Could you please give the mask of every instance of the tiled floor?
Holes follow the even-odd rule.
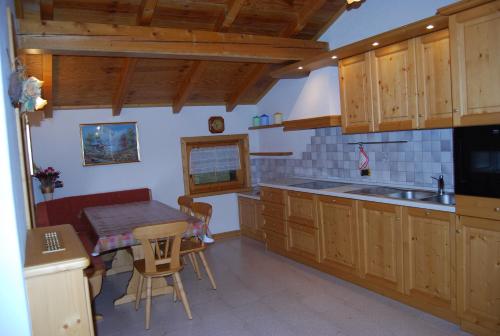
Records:
[[[236,238],[218,242],[209,248],[208,257],[216,278],[218,289],[213,291],[206,276],[199,282],[189,266],[181,274],[193,314],[193,320],[188,320],[180,302],[174,304],[171,296],[153,298],[151,327],[149,331],[144,330],[144,301],[136,312],[132,303],[114,307],[112,301],[125,290],[129,274],[122,274],[106,277],[102,291],[96,300],[96,311],[104,315],[104,320],[97,323],[97,336],[159,335],[176,336],[239,336],[354,335],[393,335],[397,336],[416,335],[466,335],[455,325],[364,289],[272,253],[266,252],[262,244],[246,238]]]

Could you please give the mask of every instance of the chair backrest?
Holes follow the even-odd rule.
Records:
[[[144,250],[145,268],[145,272],[157,272],[157,265],[169,264],[172,269],[180,267],[180,258],[179,260],[181,238],[183,233],[186,231],[188,223],[185,220],[180,222],[177,222],[158,224],[146,226],[138,227],[133,230],[133,234],[135,239],[139,240]]]
[[[177,201],[180,208],[180,211],[187,214],[191,214],[191,206],[194,201],[192,200],[194,199],[189,196],[183,195],[184,196],[179,196]]]
[[[209,203],[199,202],[193,202],[191,205],[191,209],[194,216],[203,221],[203,234],[207,234],[208,227],[212,214],[212,207]]]

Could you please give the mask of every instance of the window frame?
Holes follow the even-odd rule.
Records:
[[[235,134],[233,135],[225,135],[186,137],[181,137],[181,148],[183,171],[183,177],[185,194],[194,197],[199,197],[239,192],[251,190],[251,172],[249,154],[249,143],[248,134]],[[219,182],[199,185],[195,185],[190,173],[190,156],[191,150],[197,148],[223,146],[238,145],[240,156],[240,164],[241,168],[236,173],[237,181]]]

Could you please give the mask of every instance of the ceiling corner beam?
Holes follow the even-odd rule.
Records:
[[[286,37],[295,35],[299,32],[305,27],[312,17],[319,9],[323,7],[327,0],[310,0],[305,2],[303,6],[301,11],[297,15],[297,19],[291,22],[282,34],[282,36],[286,36]]]
[[[229,4],[227,8],[225,16],[223,22],[222,22],[220,30],[224,31],[230,27],[236,19],[239,13],[245,2],[245,0],[232,0]]]
[[[119,84],[117,89],[114,95],[112,105],[112,116],[120,116],[121,112],[125,99],[126,93],[128,90],[135,67],[137,63],[137,58],[126,58],[124,61],[123,67],[120,75]]]
[[[145,26],[149,26],[151,24],[158,2],[158,0],[141,0],[138,13],[137,16],[137,25]]]
[[[249,89],[253,87],[264,74],[269,71],[269,64],[257,64],[253,66],[251,71],[249,71],[249,74],[238,88],[228,97],[226,105],[226,112],[232,112],[239,103],[242,97],[247,93]]]
[[[43,20],[53,20],[54,18],[54,1],[52,0],[40,0],[40,19]]]
[[[24,7],[22,1],[23,0],[14,0],[14,2],[16,18],[20,19],[24,19]]]
[[[183,80],[176,95],[173,100],[173,113],[179,113],[185,104],[194,86],[198,81],[202,75],[206,67],[207,62],[199,61],[194,61],[186,75],[185,75]]]
[[[43,81],[42,92],[42,97],[48,102],[43,109],[43,113],[45,118],[53,118],[53,56],[49,54],[42,54],[42,77]]]

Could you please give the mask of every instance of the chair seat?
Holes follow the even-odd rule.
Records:
[[[204,245],[201,241],[197,240],[187,239],[183,239],[181,242],[180,253],[181,255],[189,253],[202,251],[206,249],[206,245]]]
[[[175,268],[171,268],[170,265],[171,264],[157,265],[157,271],[155,272],[146,272],[145,269],[145,262],[144,258],[139,260],[135,260],[133,264],[137,271],[143,275],[149,277],[158,277],[170,275],[179,271],[183,268],[181,266]]]

